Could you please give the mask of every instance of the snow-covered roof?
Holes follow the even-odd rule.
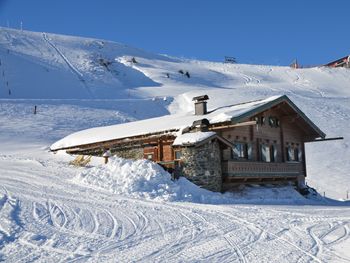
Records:
[[[239,122],[253,113],[266,107],[271,105],[271,103],[278,103],[282,100],[287,100],[291,105],[292,103],[285,94],[284,96],[274,96],[264,99],[227,106],[220,107],[212,111],[205,115],[194,115],[193,113],[169,115],[161,117],[121,124],[109,126],[93,128],[77,132],[67,136],[51,145],[51,150],[58,150],[77,146],[106,141],[126,138],[136,136],[162,132],[171,132],[175,133],[187,127],[192,125],[194,121],[205,118],[209,120],[210,124],[222,123],[228,121]],[[303,115],[315,130],[320,132],[321,136],[323,133],[304,115]]]
[[[212,132],[208,131],[210,132],[194,132],[182,134],[176,137],[175,142],[174,140],[173,146],[190,145],[196,144],[205,140],[211,137],[216,136],[216,132]]]
[[[93,128],[80,131],[69,135],[51,145],[51,150],[58,150],[64,148],[110,140],[119,139],[146,134],[169,131],[180,130],[186,127],[191,126],[194,121],[203,119],[204,118],[208,119],[211,124],[229,121],[234,117],[237,117],[263,105],[277,99],[282,96],[274,96],[266,99],[222,107],[212,111],[205,115],[194,115],[193,113],[169,115],[138,121],[115,125]]]

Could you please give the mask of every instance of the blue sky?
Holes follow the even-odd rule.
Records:
[[[235,56],[240,63],[287,65],[296,57],[301,64],[307,65],[320,64],[350,54],[350,36],[349,23],[350,1],[346,0],[295,0],[291,1],[285,0],[180,0],[173,1],[161,0],[58,0],[0,0],[0,26],[20,27],[20,22],[23,21],[23,28],[29,30],[101,38],[127,44],[153,52],[213,61],[222,61],[225,56]]]

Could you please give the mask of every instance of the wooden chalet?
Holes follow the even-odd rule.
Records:
[[[64,150],[71,154],[100,155],[107,149],[114,155],[126,158],[141,159],[148,159],[158,163],[173,173],[175,177],[184,176],[201,187],[214,191],[228,191],[240,184],[291,183],[297,186],[303,186],[306,175],[305,150],[305,143],[326,139],[325,134],[286,96],[277,96],[218,108],[207,112],[207,100],[209,99],[206,95],[193,98],[195,106],[195,114],[172,115],[117,125],[90,129],[78,132],[64,138],[51,146],[52,151]]]
[[[350,68],[350,56],[346,56],[341,58],[324,65],[324,66],[331,67],[341,67]]]

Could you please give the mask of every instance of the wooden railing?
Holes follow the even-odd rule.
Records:
[[[281,163],[273,162],[269,163],[265,162],[253,162],[245,161],[247,162],[237,161],[226,161],[222,163],[222,172],[224,176],[243,177],[247,177],[266,176],[270,177],[274,176],[278,177],[289,176],[296,176],[304,174],[303,168],[303,164],[299,162],[291,162]]]

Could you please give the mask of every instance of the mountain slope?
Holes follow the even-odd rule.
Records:
[[[350,188],[350,152],[348,131],[350,127],[350,71],[346,69],[315,68],[305,69],[292,69],[288,67],[234,64],[228,64],[173,58],[167,56],[152,54],[139,49],[108,41],[0,28],[0,98],[8,102],[14,99],[46,99],[45,103],[53,104],[52,99],[70,100],[75,99],[80,100],[77,104],[81,105],[82,99],[89,99],[83,103],[91,106],[116,111],[123,117],[114,119],[115,123],[163,115],[168,112],[193,111],[192,97],[206,93],[211,97],[207,106],[211,109],[224,105],[286,93],[329,137],[336,136],[344,136],[345,140],[307,144],[308,183],[328,195],[343,199]],[[107,121],[89,122],[80,127],[74,125],[74,130],[100,125],[113,122],[108,113]],[[116,99],[107,103],[99,102],[97,107],[97,99]],[[165,100],[158,98],[169,97]]]

